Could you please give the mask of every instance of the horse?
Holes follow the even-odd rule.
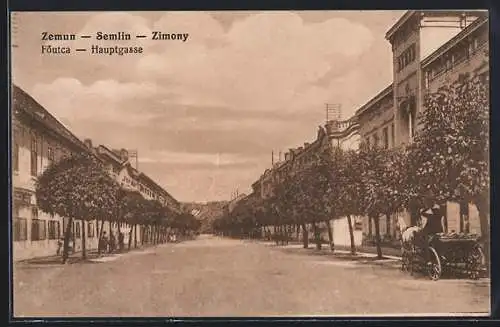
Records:
[[[401,269],[403,270],[409,270],[413,275],[412,259],[412,255],[410,253],[414,252],[414,246],[417,235],[422,231],[422,228],[418,226],[408,226],[402,217],[398,215],[397,220],[397,226],[399,229],[401,236],[402,265]]]
[[[416,235],[422,230],[422,228],[418,226],[408,226],[404,220],[401,216],[397,216],[397,226],[399,229],[401,236],[401,241],[403,248],[407,245],[411,245],[415,239]]]

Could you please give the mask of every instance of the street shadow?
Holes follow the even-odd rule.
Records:
[[[42,257],[29,259],[16,262],[19,266],[62,266],[66,265],[62,263],[62,256],[50,256],[48,257]],[[102,254],[100,255],[96,252],[91,252],[87,254],[86,258],[82,258],[81,254],[77,255],[72,255],[67,259],[66,264],[94,264],[99,263],[92,260],[110,255],[108,254]]]

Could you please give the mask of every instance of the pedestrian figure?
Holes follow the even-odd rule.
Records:
[[[59,238],[57,244],[58,247],[57,248],[56,255],[58,256],[62,254],[62,250],[61,252],[64,243],[64,239],[63,238]]]

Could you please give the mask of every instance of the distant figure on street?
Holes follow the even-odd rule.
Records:
[[[57,246],[58,246],[57,248],[56,255],[58,256],[62,254],[62,248],[64,243],[64,239],[62,237],[58,239]]]
[[[110,236],[109,242],[109,246],[108,253],[113,253],[115,251],[116,247],[116,239],[113,233],[111,233]]]

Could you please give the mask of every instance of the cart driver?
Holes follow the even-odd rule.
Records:
[[[421,213],[421,216],[425,218],[425,220],[423,223],[423,228],[422,233],[427,236],[444,232],[445,228],[445,222],[444,216],[441,211],[440,205],[435,204],[430,209],[425,211]]]
[[[442,213],[441,209],[439,205],[435,204],[430,209],[424,210],[421,214],[422,218],[423,216],[422,223],[423,227],[419,234],[417,238],[420,247],[422,248],[425,262],[429,263],[429,236],[436,234],[441,233],[445,230],[444,225],[444,217]]]

